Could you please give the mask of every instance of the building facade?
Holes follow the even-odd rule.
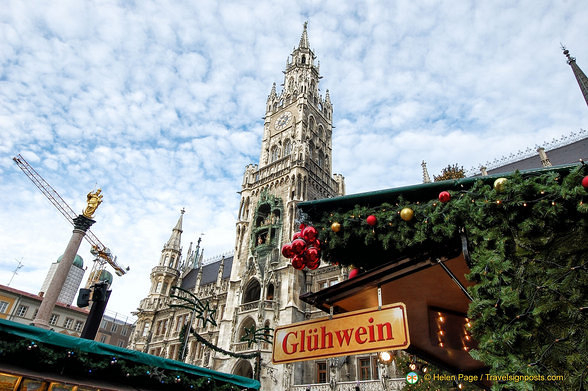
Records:
[[[33,294],[0,284],[0,319],[4,319],[18,323],[29,325],[33,322],[43,298],[42,296]],[[90,310],[61,302],[57,302],[49,320],[50,328],[59,333],[76,337],[80,337]],[[94,341],[102,342],[120,347],[127,347],[134,325],[134,320],[115,313],[104,316]]]
[[[228,373],[250,377],[259,377],[263,389],[304,390],[311,384],[353,389],[359,380],[364,384],[364,389],[382,389],[381,370],[375,355],[352,356],[274,366],[271,359],[272,345],[266,342],[250,344],[242,339],[250,330],[273,329],[279,326],[324,316],[322,312],[299,300],[300,293],[318,290],[347,279],[347,269],[322,264],[318,269],[300,271],[293,268],[290,260],[281,255],[281,245],[290,242],[300,225],[296,207],[299,202],[345,195],[344,176],[332,173],[332,119],[333,109],[328,90],[323,97],[319,91],[319,66],[309,44],[306,24],[298,45],[289,56],[284,74],[283,90],[278,92],[274,83],[267,101],[259,163],[247,165],[244,173],[236,225],[234,253],[203,262],[200,240],[194,249],[191,242],[187,254],[182,254],[181,242],[183,211],[162,250],[159,261],[150,273],[151,285],[148,295],[138,304],[136,327],[129,344],[129,348]],[[215,324],[196,318],[189,309],[176,306],[182,302],[173,287],[179,287],[191,293],[214,312]],[[187,331],[188,326],[206,341],[199,340]],[[254,353],[260,353],[260,360],[250,357]]]
[[[71,305],[77,293],[82,281],[85,271],[82,256],[76,255],[72,266],[68,274],[65,282],[58,297],[57,301],[66,304]],[[54,276],[58,266],[63,256],[63,255],[58,258],[56,262],[52,263],[40,291],[39,296],[44,296]]]

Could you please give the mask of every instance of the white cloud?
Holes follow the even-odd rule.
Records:
[[[0,220],[6,223],[0,227],[0,283],[8,283],[18,258],[25,264],[11,286],[37,293],[50,263],[62,253],[72,229],[10,160],[21,152],[76,211],[82,209],[87,192],[101,185],[105,200],[98,210],[93,231],[131,270],[128,276],[115,279],[109,309],[129,313],[148,290],[149,274],[183,207],[187,210],[184,220],[184,249],[202,233],[207,257],[232,249],[242,174],[246,164],[258,162],[266,100],[273,82],[280,86],[287,57],[299,41],[303,21],[309,20],[309,40],[321,64],[321,94],[329,89],[334,106],[333,171],[345,175],[349,194],[421,182],[421,160],[427,160],[431,176],[453,162],[468,168],[587,126],[588,112],[571,71],[559,49],[559,42],[565,42],[584,70],[588,71],[585,28],[588,12],[583,1],[459,2],[367,1],[286,2],[218,1],[180,2],[145,1],[129,3],[87,1],[25,2],[10,0],[0,9]],[[88,266],[91,260],[87,243],[79,251]]]

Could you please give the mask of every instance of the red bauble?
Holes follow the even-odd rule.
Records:
[[[375,226],[377,222],[377,220],[376,216],[372,215],[369,215],[366,219],[367,224],[371,226]]]
[[[310,262],[314,262],[318,261],[320,256],[319,253],[318,249],[314,247],[310,247],[312,248],[308,248],[305,253],[307,255],[308,259]]]
[[[358,274],[359,276],[359,269],[357,268],[355,268],[353,269],[349,272],[348,280],[349,279],[355,278]]]
[[[298,255],[297,255],[292,258],[292,265],[295,269],[300,270],[302,270],[305,266],[304,258],[302,256]]]
[[[588,190],[588,176],[586,176],[582,179],[582,183],[581,181],[583,187]]]
[[[293,241],[299,238],[302,238],[302,232],[298,231],[299,232],[294,233],[292,238],[292,242]]]
[[[314,270],[318,268],[320,264],[320,260],[317,259],[316,261],[310,261],[306,263],[306,267],[311,270]]]
[[[311,243],[312,247],[314,247],[318,250],[320,250],[321,244],[321,242],[317,239],[316,239]]]
[[[288,244],[283,245],[282,249],[281,250],[283,256],[287,258],[291,258],[295,255],[293,252],[291,244],[288,243]]]
[[[306,248],[306,242],[302,239],[298,238],[291,243],[292,250],[295,255],[302,255]]]
[[[315,239],[317,235],[317,231],[314,227],[310,226],[307,226],[302,232],[302,236],[307,242],[312,243]]]
[[[440,202],[445,203],[449,201],[450,201],[451,197],[450,193],[447,191],[444,191],[440,192],[438,197]]]
[[[303,231],[306,226],[305,224],[301,223],[299,227],[300,231]]]

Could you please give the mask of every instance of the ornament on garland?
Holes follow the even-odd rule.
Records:
[[[405,221],[411,221],[414,216],[414,211],[410,208],[406,207],[401,210],[400,215],[401,219]]]
[[[320,264],[320,246],[321,244],[317,237],[318,233],[314,227],[301,224],[300,227],[301,231],[295,233],[291,243],[288,243],[282,246],[281,252],[284,257],[292,259],[292,266],[299,271],[306,267],[311,270],[315,270]]]
[[[582,183],[581,181],[583,187],[587,190],[588,190],[588,176],[586,176],[582,179]]]
[[[354,268],[350,270],[348,277],[348,279],[351,279],[357,277],[360,273],[360,269],[358,268]]]
[[[505,186],[508,181],[506,178],[499,178],[494,181],[493,187],[495,190],[496,191],[500,193],[501,192],[504,190]]]
[[[375,226],[377,222],[377,220],[376,216],[372,215],[369,215],[366,219],[367,224],[371,226]]]
[[[331,225],[331,230],[336,233],[340,231],[341,229],[341,224],[338,222],[333,222]]]
[[[440,202],[443,203],[445,203],[451,200],[451,196],[449,192],[447,191],[444,191],[440,192],[438,197]]]

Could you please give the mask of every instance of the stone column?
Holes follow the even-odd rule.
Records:
[[[86,232],[95,221],[82,215],[73,219],[74,223],[74,229],[72,235],[62,258],[45,294],[33,323],[34,326],[50,329],[49,321],[59,295],[68,275],[80,246],[82,240]]]

